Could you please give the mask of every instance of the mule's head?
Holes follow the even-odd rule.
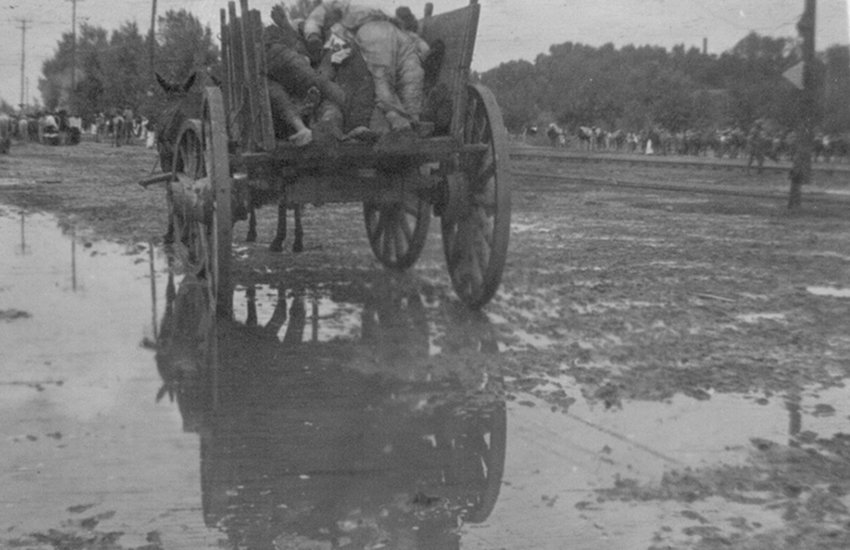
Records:
[[[155,73],[156,80],[165,93],[166,100],[162,109],[154,117],[154,126],[157,130],[156,142],[162,171],[172,171],[173,153],[181,126],[188,119],[201,118],[203,102],[203,88],[197,72],[189,76],[186,81],[180,84],[170,83],[159,74]]]

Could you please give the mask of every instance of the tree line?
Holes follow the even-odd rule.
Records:
[[[85,24],[81,25],[76,38],[76,55],[74,51],[74,38],[71,32],[62,35],[54,55],[43,63],[39,85],[44,109],[50,111],[65,110],[91,121],[99,112],[105,114],[128,107],[141,114],[150,117],[162,107],[165,97],[154,76],[154,70],[170,82],[182,83],[195,71],[205,71],[217,78],[221,76],[220,52],[210,28],[203,25],[197,17],[184,9],[168,11],[157,19],[157,32],[153,38],[154,64],[150,67],[151,35],[141,33],[136,22],[129,21],[111,32],[104,28]],[[290,18],[305,18],[320,0],[290,0],[286,8]],[[71,76],[76,63],[74,78]]]
[[[570,42],[551,46],[548,54],[541,54],[532,62],[521,60],[504,63],[479,75],[482,82],[493,90],[501,106],[508,129],[517,134],[525,128],[555,122],[570,129],[586,125],[637,131],[653,127],[675,132],[693,129],[749,128],[756,119],[769,120],[786,129],[796,128],[800,115],[798,91],[782,74],[801,61],[800,45],[796,39],[764,36],[753,32],[742,39],[730,50],[718,55],[679,45],[669,50],[661,47],[628,45],[618,49],[611,44],[596,47]],[[829,133],[850,131],[850,52],[846,46],[832,46],[818,56],[817,73],[819,104],[817,119],[821,131]]]
[[[768,119],[787,129],[796,127],[800,114],[798,92],[782,73],[801,61],[800,44],[795,38],[763,36],[752,32],[723,54],[706,54],[696,48],[628,45],[617,49],[611,43],[598,47],[570,42],[551,46],[548,54],[541,54],[533,61],[510,61],[475,76],[495,92],[509,130],[518,133],[527,127],[555,122],[572,130],[579,125],[636,131],[654,127],[676,132],[692,129],[748,128],[756,119]],[[136,22],[128,22],[113,31],[83,23],[77,34],[75,79],[70,78],[74,58],[72,33],[65,33],[59,41],[54,56],[44,62],[39,87],[46,110],[64,109],[87,118],[127,107],[148,115],[157,111],[165,98],[155,81],[150,64],[150,37],[141,33]],[[184,81],[194,70],[205,70],[217,77],[221,71],[219,53],[212,31],[188,11],[172,9],[159,17],[154,44],[154,70],[172,82]],[[818,124],[822,132],[839,133],[850,130],[850,49],[834,45],[818,55],[817,73],[819,103]],[[293,0],[288,9],[291,17],[305,17],[317,0]]]
[[[150,62],[151,36],[141,33],[137,24],[130,20],[111,32],[101,27],[83,24],[78,29],[75,53],[73,36],[70,32],[63,34],[52,57],[44,61],[38,85],[44,109],[51,111],[64,110],[91,120],[99,113],[109,113],[127,108],[149,116],[159,108],[164,96],[154,77],[154,70],[170,81],[183,81],[196,69],[219,73],[219,51],[210,29],[202,24],[192,13],[182,10],[170,10],[158,18],[157,33],[153,38],[154,62],[152,67]]]

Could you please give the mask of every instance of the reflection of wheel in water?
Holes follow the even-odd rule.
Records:
[[[403,270],[409,268],[418,260],[426,241],[430,219],[430,204],[411,193],[406,193],[402,202],[380,204],[369,202],[364,203],[364,216],[368,239],[373,252],[378,260],[385,266],[391,269]]]
[[[460,299],[469,306],[475,308],[483,306],[492,298],[499,286],[506,258],[510,229],[510,172],[507,136],[500,111],[491,92],[483,86],[470,86],[468,90],[466,112],[462,131],[464,145],[481,145],[484,152],[464,157],[460,166],[461,178],[453,178],[449,188],[450,202],[454,205],[442,218],[443,247],[453,286]]]
[[[437,445],[448,454],[444,472],[445,483],[448,487],[455,486],[466,495],[466,502],[461,503],[465,512],[464,521],[471,523],[479,523],[485,521],[491,513],[498,499],[504,472],[507,438],[507,417],[504,402],[499,402],[475,411],[462,411],[453,410],[451,416],[446,419],[445,430],[437,436]]]

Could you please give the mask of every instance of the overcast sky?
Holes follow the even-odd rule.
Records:
[[[772,36],[796,36],[795,24],[803,8],[804,0],[538,0],[523,2],[516,0],[479,0],[483,7],[473,66],[476,70],[486,70],[506,61],[517,59],[533,60],[539,53],[547,53],[550,45],[571,41],[595,45],[613,42],[616,46],[652,44],[670,47],[679,43],[700,48],[704,37],[708,39],[709,53],[719,53],[730,48],[751,30]],[[29,21],[26,37],[26,77],[30,98],[38,95],[37,85],[42,62],[52,56],[61,34],[71,30],[72,0],[0,0],[0,97],[14,104],[19,102],[21,87],[21,18]],[[149,30],[151,0],[77,0],[77,21],[114,29],[127,20],[136,20],[143,34]],[[847,0],[819,0],[817,46],[820,50],[835,43],[848,44]],[[226,0],[158,0],[158,12],[185,7],[218,32],[218,10],[226,5]],[[427,0],[374,0],[374,4],[392,13],[397,5],[407,5],[420,15]],[[433,0],[437,13],[466,5],[469,0]],[[262,10],[265,21],[273,0],[251,0],[250,6]]]

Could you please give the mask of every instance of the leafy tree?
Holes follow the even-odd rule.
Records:
[[[204,71],[216,74],[219,69],[219,49],[214,43],[211,29],[202,25],[199,19],[184,9],[176,11],[170,10],[158,18],[158,50],[156,64],[156,69],[162,76],[171,81],[180,82],[184,81],[195,71]]]
[[[800,60],[798,41],[792,38],[771,37],[750,33],[721,56],[704,54],[698,49],[678,45],[669,50],[660,47],[628,45],[618,49],[611,44],[596,47],[570,42],[551,46],[548,53],[538,56],[533,64],[513,61],[482,73],[481,80],[493,89],[503,110],[509,128],[514,132],[528,124],[545,122],[536,118],[545,113],[566,126],[591,125],[635,131],[656,126],[675,132],[687,129],[714,129],[736,125],[747,127],[757,118],[768,118],[787,128],[794,127],[798,115],[796,90],[782,77],[783,72]],[[850,88],[850,53],[845,47],[827,51],[820,71],[826,75],[824,114],[825,125],[850,131],[850,106],[845,106]]]
[[[823,110],[826,115],[823,120],[823,130],[830,133],[850,130],[850,104],[848,100],[850,96],[850,49],[846,46],[833,46],[826,51],[824,56],[825,74],[823,100]]]
[[[58,43],[56,52],[53,57],[44,61],[42,65],[42,76],[39,80],[38,87],[47,110],[55,110],[61,106],[67,108],[70,96],[72,58],[73,60],[73,37],[71,33],[64,33]]]
[[[537,114],[536,99],[533,93],[528,93],[535,88],[533,84],[536,77],[534,65],[526,61],[513,61],[499,66],[500,70],[488,72],[486,76],[482,76],[481,81],[503,99],[503,116],[506,127],[513,132],[520,132],[522,128],[535,119]]]
[[[43,63],[39,87],[45,106],[51,110],[65,108],[90,119],[97,113],[130,107],[147,115],[156,110],[162,96],[151,74],[148,54],[151,40],[141,34],[136,22],[127,22],[109,34],[105,29],[84,24],[79,29],[76,47],[76,89],[71,93],[71,71],[73,63],[73,39],[70,33],[64,34],[58,43],[54,55]],[[184,10],[171,11],[159,18],[159,34],[155,44],[157,68],[167,79],[181,82],[196,70],[216,72],[218,65],[218,51],[209,28],[204,27],[195,16]]]
[[[147,50],[145,40],[139,31],[137,22],[127,22],[117,30],[113,32],[110,38],[109,46],[101,61],[104,71],[108,78],[101,82],[102,97],[109,109],[122,109],[127,106],[136,108],[142,99],[144,92],[148,88],[149,71],[146,65],[146,55]]]
[[[105,53],[109,50],[108,35],[106,30],[100,27],[96,27],[83,23],[78,31],[77,60],[81,73],[77,78],[77,87],[73,95],[74,102],[71,109],[88,120],[93,120],[94,116],[103,109],[105,88],[110,77],[104,68],[105,60]]]
[[[0,98],[0,113],[10,114],[15,114],[17,110],[16,108],[4,100],[5,99]]]

